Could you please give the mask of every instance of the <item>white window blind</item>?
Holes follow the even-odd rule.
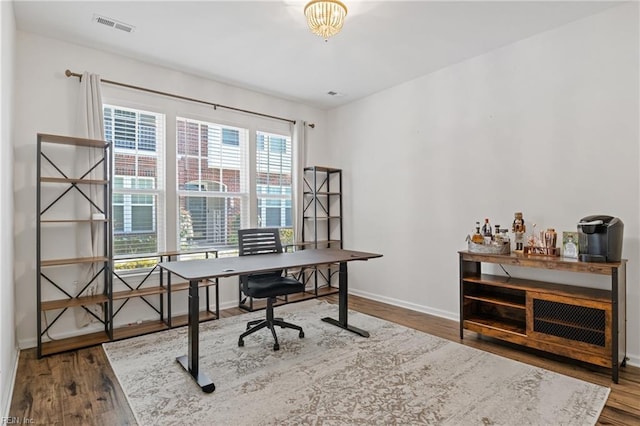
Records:
[[[292,145],[291,138],[287,136],[267,133],[258,131],[256,135],[256,185],[258,216],[258,222],[261,227],[277,227],[281,229],[281,236],[284,243],[293,243],[292,216]]]
[[[177,185],[179,212],[178,236],[180,249],[210,247],[222,248],[237,246],[237,230],[248,226],[248,182],[249,174],[247,169],[248,159],[248,130],[229,126],[178,117],[176,122],[177,134]]]
[[[115,256],[142,253],[154,253],[164,250],[164,218],[165,182],[163,174],[164,166],[165,127],[163,114],[109,105],[104,105],[105,139],[112,143],[113,157],[112,205],[113,217],[113,250]]]

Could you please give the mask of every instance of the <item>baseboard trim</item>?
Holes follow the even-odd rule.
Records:
[[[349,292],[354,295],[391,305],[408,309],[419,312],[436,316],[455,321],[459,321],[459,314],[457,313],[431,308],[413,303],[410,303],[402,300],[386,297],[355,289],[350,289]]]
[[[9,417],[12,399],[18,369],[20,350],[19,348],[16,348],[15,353],[13,369],[10,377],[9,378],[9,385],[8,392],[6,396],[6,401],[3,401],[2,407],[2,411],[0,414],[0,418],[4,419],[8,419]]]

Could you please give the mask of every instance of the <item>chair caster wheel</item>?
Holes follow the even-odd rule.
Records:
[[[278,351],[279,349],[279,344],[275,343],[277,344],[274,344],[273,349],[274,351]]]
[[[304,338],[305,336],[303,331],[300,331],[299,334],[299,338]]]
[[[244,345],[244,340],[240,339],[238,342],[238,346],[241,347],[245,346]]]

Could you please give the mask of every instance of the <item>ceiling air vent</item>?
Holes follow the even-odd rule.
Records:
[[[114,19],[103,16],[98,15],[94,15],[93,20],[98,23],[103,25],[130,33],[134,31],[134,26],[122,22]]]

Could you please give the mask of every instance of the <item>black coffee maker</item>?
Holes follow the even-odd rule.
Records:
[[[621,261],[622,252],[623,230],[623,222],[619,219],[611,216],[603,215],[591,215],[583,218],[577,225],[579,236],[579,242],[578,246],[579,254],[579,260],[589,262],[617,262]]]

